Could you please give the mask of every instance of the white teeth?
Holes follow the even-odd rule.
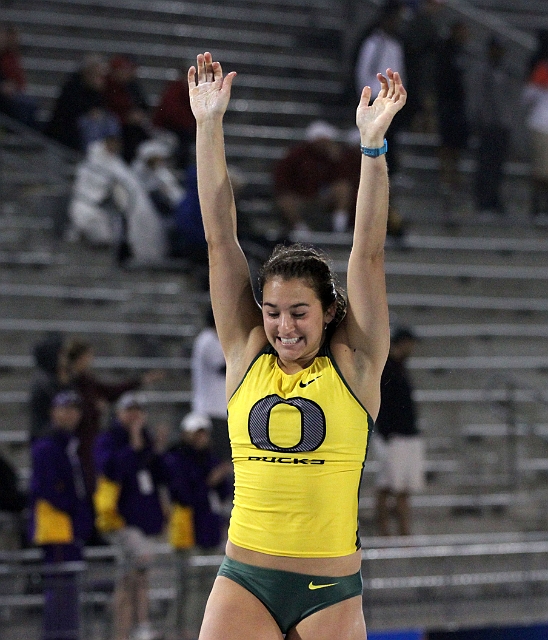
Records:
[[[289,339],[285,338],[280,338],[280,342],[281,340],[282,344],[287,345],[295,344],[298,342],[299,338],[293,338]]]

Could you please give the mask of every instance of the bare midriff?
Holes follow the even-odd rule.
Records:
[[[359,571],[361,566],[361,550],[349,555],[339,557],[319,558],[303,558],[271,555],[247,549],[228,541],[226,547],[226,555],[230,558],[237,561],[255,566],[312,575],[337,577],[342,576],[352,575]]]

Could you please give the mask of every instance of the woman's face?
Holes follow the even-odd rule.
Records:
[[[262,307],[264,328],[269,342],[277,351],[281,362],[288,365],[297,364],[303,367],[307,366],[320,348],[323,338],[325,325],[333,319],[333,310],[323,311],[321,303],[314,290],[302,279],[295,279],[285,280],[280,277],[274,277],[266,282],[263,289],[263,302]]]

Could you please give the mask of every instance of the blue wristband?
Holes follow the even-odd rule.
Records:
[[[387,151],[387,141],[388,140],[384,139],[384,143],[382,147],[378,148],[370,148],[360,145],[360,149],[362,154],[366,156],[375,158],[386,153]]]

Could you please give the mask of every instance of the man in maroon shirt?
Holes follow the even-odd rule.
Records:
[[[344,231],[350,223],[350,213],[355,202],[355,195],[353,185],[359,180],[351,175],[352,167],[348,165],[346,147],[338,140],[339,134],[336,128],[323,121],[315,121],[306,130],[305,141],[291,148],[286,155],[276,166],[274,172],[274,187],[275,201],[285,223],[290,230],[308,229]]]

